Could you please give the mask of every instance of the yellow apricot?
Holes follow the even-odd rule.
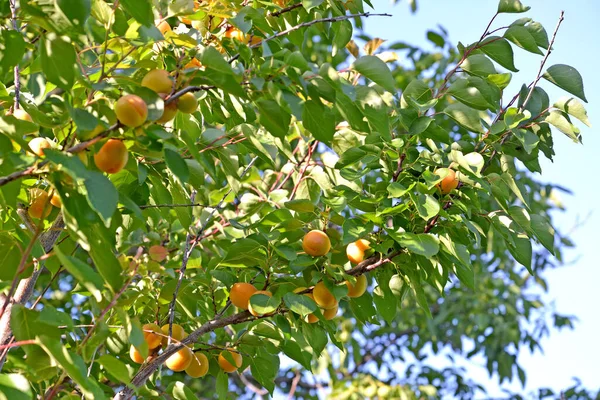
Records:
[[[94,161],[99,170],[111,174],[119,172],[126,164],[128,160],[128,152],[126,147],[121,140],[109,139],[94,156]]]
[[[193,94],[188,92],[181,96],[178,100],[177,107],[181,112],[185,113],[190,114],[196,111],[198,107],[198,102],[196,98]]]
[[[357,247],[356,243],[354,242],[347,245],[346,251],[347,257],[351,263],[357,264],[363,261],[364,259],[364,251]]]
[[[457,188],[459,182],[456,177],[456,173],[452,169],[446,168],[435,169],[434,174],[441,176],[445,175],[444,179],[435,186],[440,190],[442,194],[448,194],[453,190]]]
[[[155,122],[160,124],[168,122],[172,120],[176,115],[178,110],[177,107],[177,101],[174,101],[167,104],[166,102],[165,102],[162,116],[158,119]],[[169,95],[165,93],[160,93],[159,96],[164,99]]]
[[[335,307],[339,304],[334,296],[325,285],[323,281],[319,281],[313,289],[313,294],[315,302],[322,308],[326,309],[330,309]]]
[[[36,137],[31,140],[28,142],[29,147],[33,153],[41,157],[44,156],[44,149],[51,148],[52,148],[52,142],[48,139],[44,137]]]
[[[361,275],[356,278],[356,282],[354,285],[348,281],[345,282],[348,288],[348,296],[352,298],[360,297],[365,293],[368,283],[367,279],[365,275]]]
[[[194,356],[192,351],[189,347],[185,346],[179,350],[168,358],[165,362],[165,366],[171,370],[177,372],[183,371],[188,368],[191,363]]]
[[[323,311],[323,316],[326,320],[330,320],[334,318],[337,314],[339,308],[337,304],[335,307]]]
[[[271,315],[274,313],[268,314],[261,314],[257,311],[253,309],[251,304],[249,301],[248,306],[248,310],[253,316],[258,317],[266,315]],[[269,291],[268,291],[261,290],[257,291],[249,297],[260,294],[265,295],[269,297],[272,297],[272,293]]]
[[[158,347],[161,345],[163,336],[158,333],[161,333],[161,328],[157,324],[151,323],[143,325],[143,332],[144,338],[148,345],[148,349],[153,349]]]
[[[141,85],[150,89],[158,93],[171,93],[174,84],[173,80],[169,74],[168,71],[160,69],[155,69],[150,71],[146,74],[142,80]]]
[[[30,204],[28,209],[28,213],[31,217],[36,219],[45,218],[49,215],[51,211],[51,207],[49,203],[49,194],[44,190],[37,188],[31,188],[30,191]]]
[[[185,370],[187,375],[193,378],[198,378],[203,377],[207,373],[209,366],[209,361],[205,354],[199,352],[195,353],[189,366]]]
[[[252,295],[258,291],[255,286],[249,283],[238,282],[233,285],[230,292],[230,299],[232,304],[240,309],[247,310],[249,306],[249,300]]]
[[[323,231],[317,230],[312,230],[305,235],[303,239],[302,245],[303,249],[308,255],[315,256],[322,256],[328,253],[331,247],[331,243],[329,237]]]
[[[354,242],[358,249],[365,251],[370,248],[370,243],[368,240],[364,239],[360,239]]]
[[[55,189],[52,193],[52,196],[49,203],[58,208],[59,208],[62,206],[62,202],[60,197],[56,191]]]
[[[142,364],[145,360],[145,359],[139,351],[132,345],[131,344],[129,353],[132,361],[138,364]]]
[[[118,120],[125,126],[134,128],[143,125],[147,118],[148,114],[147,106],[143,99],[136,95],[131,94],[121,97],[116,103],[114,109]]]
[[[171,27],[167,21],[161,21],[157,26],[158,30],[160,31],[163,36],[168,32],[172,31]]]
[[[154,245],[149,248],[148,253],[151,259],[158,262],[161,262],[166,259],[167,255],[168,255],[168,251],[164,246],[158,245]]]
[[[248,36],[246,35],[240,30],[234,27],[229,27],[224,34],[225,37],[242,42],[243,43],[248,43]]]
[[[184,330],[182,326],[178,324],[172,324],[172,335],[171,337],[177,341],[183,340],[187,335]],[[168,340],[169,328],[169,324],[166,324],[161,327],[161,330],[164,336],[162,337],[161,342],[163,346],[167,346]]]
[[[231,373],[235,371],[242,366],[242,357],[239,353],[229,350],[227,350],[231,356],[236,365],[231,364],[223,355],[225,352],[225,350],[219,354],[218,361],[220,367],[227,373]]]
[[[204,69],[204,67],[200,61],[195,58],[192,58],[184,67],[184,69]]]

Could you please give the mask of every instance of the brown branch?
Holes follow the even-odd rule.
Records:
[[[302,3],[298,3],[291,5],[274,12],[269,13],[267,16],[277,17],[283,14],[298,8],[302,7]]]
[[[9,349],[9,348],[18,347],[25,345],[30,345],[39,343],[35,340],[25,340],[23,341],[14,342],[4,345],[0,345],[0,350]]]
[[[401,154],[398,160],[397,167],[397,169],[393,175],[393,177],[392,181],[395,182],[398,180],[399,176],[403,170],[403,163],[406,157],[405,153]]]
[[[15,93],[14,95],[15,99],[13,109],[19,109],[20,105],[20,68],[18,62],[14,67],[14,81]],[[11,17],[12,29],[19,32],[17,21],[17,13],[16,0],[9,0],[9,5],[11,13]]]

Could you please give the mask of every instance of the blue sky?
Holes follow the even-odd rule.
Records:
[[[540,180],[561,185],[573,191],[573,195],[560,194],[561,199],[567,208],[567,212],[554,214],[554,222],[557,228],[565,232],[578,225],[571,237],[578,247],[566,253],[568,265],[546,273],[550,289],[545,299],[554,303],[559,313],[576,315],[579,320],[574,330],[555,331],[542,342],[544,353],[523,351],[521,361],[528,374],[527,390],[544,387],[560,390],[573,385],[573,377],[579,377],[585,386],[596,389],[600,388],[600,291],[597,286],[600,281],[600,266],[596,253],[600,244],[600,236],[597,226],[600,222],[600,184],[596,175],[600,137],[595,126],[600,126],[600,43],[600,0],[563,1],[559,0],[521,0],[532,9],[525,14],[504,14],[495,20],[495,27],[504,26],[518,18],[526,16],[542,23],[551,36],[561,11],[565,10],[565,18],[555,42],[555,48],[546,66],[558,63],[567,64],[577,68],[584,78],[585,92],[589,102],[586,106],[593,128],[588,128],[580,123],[584,145],[575,144],[557,130],[554,135],[556,156],[553,163],[543,161]],[[418,0],[419,11],[414,15],[409,12],[406,0],[395,6],[384,0],[373,0],[377,11],[392,13],[394,18],[370,18],[365,23],[365,31],[374,37],[395,41],[402,41],[431,48],[431,44],[426,39],[426,32],[439,24],[448,30],[452,42],[472,43],[478,39],[497,8],[498,0]],[[522,83],[529,83],[535,78],[541,58],[515,48],[515,63],[520,72],[513,77],[513,82],[506,92],[512,96]],[[540,84],[549,94],[551,102],[567,94],[543,79]],[[472,367],[471,372],[474,379],[488,379],[485,368]],[[489,395],[501,394],[492,384]],[[515,382],[509,388],[520,391],[520,386]]]

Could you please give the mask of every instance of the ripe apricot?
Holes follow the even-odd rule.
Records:
[[[192,58],[184,67],[184,69],[204,69],[204,67],[200,61],[195,58]]]
[[[361,275],[356,278],[356,282],[353,286],[352,282],[346,281],[346,284],[348,288],[348,296],[352,298],[360,297],[365,293],[367,286],[368,281],[365,275]]]
[[[181,112],[185,113],[190,114],[196,111],[198,107],[198,102],[196,98],[193,94],[188,92],[181,96],[178,100],[177,107]]]
[[[315,256],[322,256],[328,253],[331,247],[331,243],[329,238],[323,231],[317,230],[312,230],[305,235],[303,239],[302,245],[303,249],[308,255]]]
[[[368,249],[370,249],[370,243],[368,240],[364,239],[360,239],[354,242],[358,249],[365,251]]]
[[[158,119],[155,122],[160,124],[168,122],[175,118],[176,115],[178,110],[177,105],[178,101],[174,101],[174,102],[167,103],[165,102],[162,116]],[[159,96],[164,99],[169,95],[165,93],[160,93]]]
[[[59,208],[62,206],[62,202],[58,194],[55,190],[52,192],[52,196],[49,203],[56,207]]]
[[[128,152],[126,147],[121,140],[109,139],[94,156],[94,161],[99,170],[111,174],[119,172],[126,164],[128,159]]]
[[[35,137],[28,143],[29,147],[33,153],[41,157],[44,156],[44,149],[51,148],[52,148],[52,142],[48,139],[44,137]]]
[[[452,190],[457,188],[459,182],[456,177],[456,173],[452,169],[446,168],[439,168],[434,171],[435,174],[439,176],[443,176],[446,174],[444,178],[435,186],[440,190],[442,194],[449,194]]]
[[[199,352],[195,353],[189,366],[185,370],[187,375],[193,378],[198,378],[203,377],[207,373],[209,366],[209,361],[205,354]]]
[[[150,71],[146,74],[142,80],[141,85],[150,89],[158,93],[171,93],[173,86],[173,80],[169,74],[168,71],[160,69],[155,69]]]
[[[30,191],[30,204],[28,210],[29,215],[34,219],[45,218],[49,215],[51,211],[51,207],[49,203],[49,194],[45,190],[37,188],[31,188]]]
[[[145,360],[145,359],[139,351],[132,345],[131,344],[129,354],[132,361],[138,364],[142,364]]]
[[[29,122],[33,122],[33,121],[30,115],[24,110],[20,108],[19,109],[15,109],[12,114],[14,117],[20,120],[24,120]]]
[[[179,350],[168,358],[165,362],[165,366],[171,370],[177,372],[183,371],[188,368],[191,363],[194,356],[192,351],[189,347],[185,346]]]
[[[322,308],[327,309],[335,308],[338,304],[337,300],[325,285],[323,281],[318,282],[313,289],[313,294],[315,302]]]
[[[252,35],[249,40],[249,44],[252,46],[257,45],[261,43],[263,39],[262,37]]]
[[[163,36],[168,32],[172,31],[171,27],[167,21],[161,21],[157,26],[158,30],[160,31]]]
[[[161,262],[166,259],[167,255],[168,255],[168,251],[164,246],[158,245],[154,245],[149,248],[149,249],[148,253],[151,259],[158,262]]]
[[[252,295],[258,291],[255,286],[249,283],[238,282],[233,285],[230,292],[230,299],[232,304],[241,309],[247,310],[249,305],[249,300]]]
[[[252,315],[257,317],[265,315],[272,315],[272,313],[270,314],[261,314],[257,311],[253,309],[251,304],[249,301],[248,306],[248,310]],[[260,294],[265,295],[269,297],[272,297],[272,293],[269,291],[259,290],[254,293],[249,297]]]
[[[147,118],[148,114],[147,106],[143,99],[136,95],[130,94],[121,97],[116,103],[114,109],[118,120],[125,126],[134,128],[143,125]]]
[[[219,354],[218,361],[220,367],[227,373],[231,373],[235,371],[242,366],[242,356],[238,353],[231,350],[224,350]],[[235,365],[231,364],[224,356],[225,351],[228,351],[235,364]]]
[[[172,327],[172,335],[171,337],[177,341],[181,341],[182,340],[187,336],[182,326],[178,324],[173,324]],[[169,324],[166,324],[161,327],[161,330],[163,334],[161,341],[163,346],[167,346],[168,340],[169,328]]]
[[[225,37],[242,42],[243,43],[248,43],[248,37],[240,30],[234,27],[229,27],[224,34]]]
[[[161,328],[157,324],[151,323],[143,325],[143,332],[144,338],[148,345],[148,349],[154,349],[160,346],[162,342]]]
[[[334,318],[337,314],[339,308],[337,304],[335,307],[323,311],[323,316],[326,320],[330,320]]]

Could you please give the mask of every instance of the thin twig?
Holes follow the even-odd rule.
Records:
[[[403,170],[403,163],[406,157],[406,154],[402,153],[398,159],[397,168],[394,174],[393,173],[393,177],[392,181],[395,182],[397,181],[399,177]]]
[[[15,101],[12,109],[19,109],[20,105],[20,69],[18,61],[14,68],[14,73]],[[9,4],[11,13],[11,21],[13,30],[19,32],[17,21],[17,13],[16,0],[9,0]]]
[[[285,13],[301,7],[302,7],[302,3],[298,3],[291,5],[274,12],[269,13],[268,16],[277,17]]]

